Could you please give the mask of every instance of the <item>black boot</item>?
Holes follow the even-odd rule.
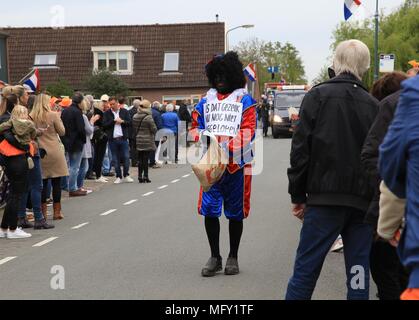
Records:
[[[27,218],[26,217],[24,218],[19,218],[18,221],[18,227],[23,228],[21,229],[26,229],[33,228],[34,226],[33,224],[29,222]]]
[[[235,275],[239,274],[239,270],[238,259],[233,257],[229,257],[227,260],[225,268],[225,275]]]
[[[144,183],[151,183],[151,180],[147,177],[145,178],[144,179]]]
[[[203,268],[201,273],[203,277],[213,277],[217,274],[216,273],[222,270],[222,259],[221,257],[217,258],[215,257],[211,257],[208,261],[204,268]]]
[[[43,220],[35,221],[35,224],[34,229],[37,230],[44,230],[56,228],[54,227],[56,226],[48,224],[46,220],[45,219],[41,219]]]

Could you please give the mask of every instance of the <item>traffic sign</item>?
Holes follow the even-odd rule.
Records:
[[[271,73],[279,73],[280,68],[278,67],[280,66],[270,66],[272,67],[268,67],[268,72]]]
[[[380,73],[389,73],[394,71],[395,67],[395,54],[381,54],[380,57]]]

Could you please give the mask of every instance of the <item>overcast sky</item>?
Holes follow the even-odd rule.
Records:
[[[50,26],[54,16],[52,11],[56,10],[57,5],[62,6],[64,13],[64,22],[66,26],[94,25],[175,23],[215,21],[215,15],[220,14],[220,21],[226,22],[227,29],[244,24],[255,24],[255,29],[240,29],[230,33],[230,43],[232,47],[240,41],[256,37],[269,41],[289,41],[295,45],[301,54],[309,80],[312,80],[327,61],[327,57],[331,54],[329,50],[332,32],[336,25],[344,20],[343,15],[343,6],[344,0],[243,0],[239,1],[223,0],[204,1],[200,0],[75,0],[68,1],[50,0],[34,1],[30,0],[20,0],[17,5],[3,5],[0,14],[0,26]],[[364,7],[351,19],[355,20],[372,15],[375,9],[375,0],[363,0]],[[380,0],[380,8],[387,13],[402,4],[404,0]]]

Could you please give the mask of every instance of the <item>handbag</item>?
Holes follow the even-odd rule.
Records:
[[[215,135],[207,131],[203,131],[200,135],[200,140],[203,135],[210,138],[210,143],[208,148],[206,152],[201,159],[196,165],[192,165],[192,169],[199,181],[204,192],[208,192],[214,184],[215,184],[221,179],[224,174],[228,164],[228,157],[225,152],[221,148]]]

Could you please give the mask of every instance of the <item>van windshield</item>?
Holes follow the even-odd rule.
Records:
[[[307,92],[291,92],[287,93],[283,92],[277,94],[275,100],[275,108],[282,109],[286,109],[292,107],[296,108],[300,108],[301,104],[306,93]]]

